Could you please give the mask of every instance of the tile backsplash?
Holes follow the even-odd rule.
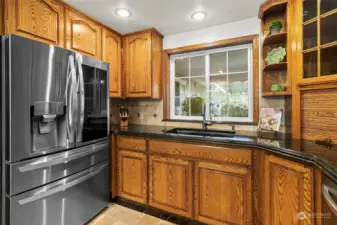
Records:
[[[200,128],[202,123],[177,122],[167,121],[163,121],[163,101],[161,100],[130,99],[121,100],[119,99],[110,99],[110,120],[112,124],[118,124],[120,119],[119,118],[119,109],[121,105],[129,109],[129,124],[155,125],[166,126],[179,127]],[[260,108],[266,107],[270,107],[275,108],[284,109],[289,107],[288,101],[284,99],[260,99]],[[257,127],[256,125],[235,125],[235,129],[240,130],[256,131]],[[231,125],[223,124],[214,124],[211,129],[231,129]],[[288,117],[284,116],[283,121],[283,125],[280,131],[284,132],[289,129],[289,122],[285,123],[284,121],[289,121]]]

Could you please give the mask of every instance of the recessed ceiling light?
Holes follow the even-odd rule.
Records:
[[[191,17],[193,17],[191,18],[197,21],[200,21],[205,19],[207,17],[207,13],[203,11],[199,11],[192,13]]]
[[[131,16],[132,15],[130,11],[128,9],[122,8],[118,8],[120,9],[116,9],[115,13],[117,13],[115,14],[121,17],[126,18],[127,18]]]

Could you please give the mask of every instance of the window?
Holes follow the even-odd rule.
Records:
[[[253,83],[252,60],[252,44],[244,44],[246,45],[233,46],[189,53],[170,55],[170,115],[170,119],[183,120],[201,120],[202,105],[205,104],[206,112],[206,118],[209,120],[223,122],[253,122]]]

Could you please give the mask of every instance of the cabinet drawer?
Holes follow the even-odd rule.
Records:
[[[337,102],[337,89],[326,89],[324,90],[319,90],[303,91],[301,94],[301,118],[302,138],[309,140],[322,140],[331,139],[334,144],[337,143],[337,110],[336,106]]]
[[[119,149],[126,150],[130,150],[141,151],[145,152],[146,150],[146,140],[143,138],[138,138],[122,136],[119,136],[118,139],[118,145]]]
[[[176,155],[182,157],[209,160],[236,164],[247,165],[247,166],[251,165],[251,149],[239,147],[227,147],[209,146],[189,144],[174,142],[159,140],[149,140],[149,151],[159,153],[172,155]]]

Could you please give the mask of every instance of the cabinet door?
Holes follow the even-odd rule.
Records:
[[[101,27],[94,22],[77,13],[67,9],[66,12],[66,48],[70,49],[86,55],[100,59],[101,57]]]
[[[102,53],[102,60],[108,63],[109,63],[109,87],[110,97],[121,97],[121,37],[118,35],[106,29],[103,29],[102,36],[103,34]]]
[[[134,152],[128,151],[123,151],[123,150],[119,152],[118,169],[118,180],[119,180],[118,184],[119,196],[141,203],[147,203],[147,159],[145,154],[141,153]]]
[[[151,33],[145,33],[132,36],[126,37],[125,42],[125,64],[126,86],[126,97],[151,97],[152,90],[151,89],[151,64]]]
[[[161,157],[157,155],[151,155],[149,158],[149,204],[160,209],[187,217],[192,217],[192,197],[192,186],[193,166],[192,162],[186,160],[167,157]]]
[[[252,224],[252,200],[251,173],[250,168],[240,166],[224,165],[202,162],[197,162],[195,166],[195,183],[194,181],[195,189],[195,216],[197,220],[209,224],[248,225]]]
[[[11,33],[26,37],[32,39],[50,44],[55,45],[62,47],[64,42],[64,24],[64,10],[62,5],[56,1],[50,0],[5,0],[5,10],[6,8],[5,18],[6,24],[5,29],[5,33]]]
[[[313,196],[312,191],[312,170],[300,164],[276,157],[268,154],[265,158],[265,174],[264,181],[265,179],[264,202],[264,225],[308,225],[313,224],[313,216],[311,219],[308,215],[313,212],[313,205],[312,200]],[[303,219],[299,219],[299,213],[301,212],[305,214]]]

